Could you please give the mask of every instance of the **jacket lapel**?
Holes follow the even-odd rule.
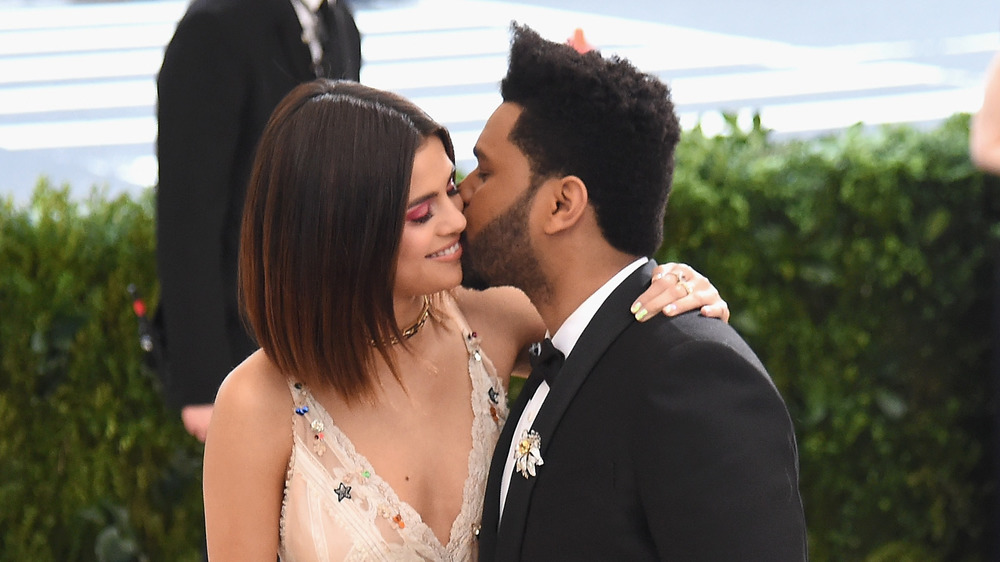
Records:
[[[360,44],[359,33],[348,7],[344,4],[344,0],[329,0],[324,6],[322,14],[327,26],[327,37],[324,43],[323,71],[326,78],[339,79],[358,80],[360,75],[360,52],[356,50]]]
[[[648,285],[656,263],[650,260],[624,280],[607,298],[583,332],[566,361],[555,383],[538,414],[532,427],[541,437],[540,451],[543,460],[547,461],[546,453],[552,436],[567,408],[594,366],[614,340],[635,320],[629,309],[636,296]],[[496,541],[497,560],[514,560],[519,556],[531,494],[537,478],[525,478],[518,476],[512,477],[505,504],[503,517]],[[504,436],[501,440],[505,445],[504,452],[509,450],[512,428],[520,416],[512,414],[505,426]],[[539,469],[541,478],[546,468],[543,464]],[[499,466],[502,471],[504,458]],[[483,525],[485,529],[486,520],[484,515]],[[498,495],[498,487],[493,495]],[[491,479],[494,472],[491,466]]]
[[[502,478],[514,431],[528,401],[535,392],[542,381],[542,377],[529,377],[511,408],[495,448],[493,456],[491,461],[485,494],[479,539],[480,561],[485,562],[493,559],[496,546]]]
[[[282,68],[288,69],[296,84],[315,78],[315,74],[312,68],[312,60],[308,45],[302,39],[302,26],[290,0],[274,0],[265,3],[271,15],[271,19],[274,23],[274,32],[281,48],[281,54],[276,56],[275,64]]]

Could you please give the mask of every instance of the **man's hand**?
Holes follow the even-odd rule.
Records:
[[[181,416],[185,429],[193,436],[203,443],[205,442],[214,407],[213,404],[199,404],[182,407]]]

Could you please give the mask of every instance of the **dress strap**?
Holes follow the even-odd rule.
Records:
[[[453,321],[460,331],[465,335],[470,334],[472,331],[465,317],[459,308],[454,296],[448,291],[442,291],[430,296],[431,301],[438,313]]]

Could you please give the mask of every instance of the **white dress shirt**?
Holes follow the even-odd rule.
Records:
[[[323,55],[323,48],[318,35],[319,20],[320,15],[317,13],[323,0],[290,0],[303,30],[301,38],[304,44],[308,45],[314,67],[321,63]],[[328,3],[334,4],[337,0],[328,0]]]
[[[553,346],[561,351],[568,358],[580,336],[610,294],[632,273],[647,262],[649,258],[643,257],[631,263],[617,273],[582,303],[564,322],[552,337]],[[511,479],[514,473],[515,453],[522,435],[526,430],[530,429],[550,390],[548,383],[543,381],[526,405],[513,434],[502,478],[500,504],[500,517],[498,521],[502,519],[505,502]]]

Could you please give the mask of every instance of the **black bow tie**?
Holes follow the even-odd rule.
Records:
[[[550,338],[547,338],[542,341],[532,344],[529,349],[529,358],[532,369],[530,377],[541,376],[551,387],[560,371],[565,359],[564,355],[561,351],[554,347]]]

